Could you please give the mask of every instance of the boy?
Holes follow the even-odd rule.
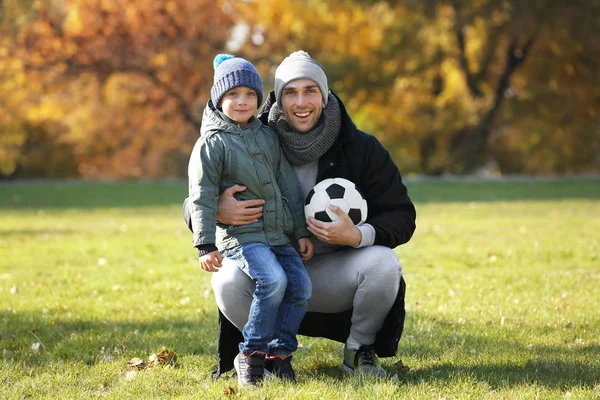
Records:
[[[226,262],[235,262],[256,284],[248,320],[242,331],[244,339],[234,362],[240,385],[255,385],[263,379],[265,366],[275,374],[285,379],[296,380],[291,363],[291,353],[297,349],[296,334],[307,308],[307,302],[311,295],[311,282],[302,262],[311,259],[313,250],[303,212],[303,197],[295,173],[281,151],[277,136],[273,130],[254,117],[262,100],[262,81],[255,67],[244,59],[221,54],[216,56],[213,63],[215,71],[211,97],[204,111],[200,136],[192,152],[188,170],[192,228],[194,235],[194,245],[198,250],[200,267],[206,271],[215,272]],[[252,224],[241,226],[222,225],[216,220],[217,200],[222,191],[236,184],[244,185],[247,189],[237,195],[240,200],[264,199],[263,217]],[[302,258],[291,245],[288,236],[293,236],[297,241]]]

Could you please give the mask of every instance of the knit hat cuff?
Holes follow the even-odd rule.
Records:
[[[280,108],[283,108],[281,100],[283,89],[291,81],[304,78],[314,81],[320,89],[322,96],[324,105],[327,105],[328,97],[328,92],[327,77],[324,70],[320,64],[310,58],[300,57],[289,57],[276,69],[275,85],[274,89],[277,102]]]
[[[211,97],[214,105],[216,108],[226,92],[234,88],[243,86],[251,88],[257,92],[258,100],[257,108],[261,106],[263,98],[262,87],[262,82],[260,77],[258,74],[245,70],[234,70],[217,81],[214,84],[211,90]]]
[[[211,89],[211,99],[215,108],[219,108],[219,104],[226,92],[237,87],[248,87],[257,92],[258,101],[257,108],[262,104],[263,97],[262,86],[262,81],[256,69],[251,63],[244,59],[235,57],[229,54],[218,54],[213,61],[213,67],[215,71],[213,82],[213,86]]]

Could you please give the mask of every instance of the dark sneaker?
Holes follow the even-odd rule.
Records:
[[[265,370],[270,372],[277,377],[281,379],[288,380],[292,382],[296,382],[295,372],[293,368],[291,363],[292,355],[286,356],[267,356],[265,359]]]
[[[367,375],[384,377],[387,373],[379,364],[373,348],[370,346],[363,345],[357,350],[344,347],[344,361],[342,367],[345,372],[363,375]]]
[[[238,384],[241,386],[255,386],[263,381],[264,375],[265,352],[254,352],[248,356],[240,352],[234,359],[234,367],[238,377]]]

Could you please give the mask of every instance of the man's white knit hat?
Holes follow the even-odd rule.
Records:
[[[281,110],[282,106],[281,97],[284,87],[291,81],[304,78],[310,79],[316,83],[320,90],[322,95],[324,104],[327,105],[328,93],[328,88],[327,77],[321,64],[314,60],[307,52],[301,50],[293,53],[286,57],[276,70],[274,89],[276,100]]]

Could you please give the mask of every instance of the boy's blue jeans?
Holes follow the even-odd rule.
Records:
[[[300,256],[291,245],[279,246],[270,246],[260,243],[254,243],[245,244],[223,251],[223,256],[235,261],[244,272],[256,283],[247,323],[242,330],[244,342],[239,345],[240,352],[244,354],[251,354],[257,350],[268,354],[286,356],[297,350],[297,340],[296,335],[307,308],[307,304],[312,292],[312,285]]]

